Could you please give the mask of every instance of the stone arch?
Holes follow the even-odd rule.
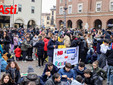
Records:
[[[32,28],[36,27],[36,21],[34,20],[29,20],[27,25],[28,29],[30,27],[34,27]]]
[[[24,26],[24,20],[22,18],[18,18],[15,20],[14,27],[17,28],[21,28],[19,27],[23,28]]]
[[[78,29],[82,29],[83,27],[83,22],[80,18],[78,21],[77,19],[77,27]]]
[[[103,28],[102,27],[102,21],[100,19],[96,19],[94,22],[94,28],[99,29]]]
[[[107,22],[107,28],[113,28],[113,19],[109,19]]]
[[[67,28],[72,28],[72,22],[73,21],[69,20],[67,22]]]

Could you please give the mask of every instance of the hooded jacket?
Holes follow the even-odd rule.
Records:
[[[47,51],[47,47],[49,40],[50,39],[45,38],[44,41],[44,51]]]
[[[58,83],[54,82],[54,81],[51,77],[50,79],[46,81],[45,85],[61,85],[61,82],[56,82]]]
[[[50,70],[48,68],[46,63],[44,71],[42,75],[42,78],[44,82],[47,81],[47,77],[48,79],[47,75],[44,74]],[[51,75],[50,74],[50,78],[53,74],[58,72],[58,69],[54,64],[53,67],[52,71],[50,71]]]
[[[15,52],[15,56],[19,58],[20,56],[21,58],[21,52],[22,52],[20,48],[16,48],[14,52]]]
[[[58,42],[56,41],[50,40],[48,43],[47,49],[48,48],[47,54],[49,57],[53,57],[53,53],[55,48],[54,49],[53,45],[57,45],[56,46],[57,49]]]
[[[68,78],[72,78],[75,79],[75,75],[73,69],[71,69],[68,73],[65,69],[65,68],[66,67],[62,68],[57,72],[59,73],[61,77],[61,81],[67,81],[67,79],[66,78],[62,78],[62,75],[67,75]]]
[[[75,68],[74,66],[74,70],[73,68],[75,74],[75,78],[77,75],[81,75],[84,79],[84,71],[86,68],[85,66],[83,71],[80,71],[78,68],[78,64]]]

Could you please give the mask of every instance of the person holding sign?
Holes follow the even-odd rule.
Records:
[[[47,49],[48,48],[47,54],[49,57],[49,62],[53,62],[53,58],[54,48],[55,50],[58,46],[56,45],[58,45],[57,36],[53,35],[53,37],[48,43]]]
[[[59,73],[61,77],[61,81],[65,82],[69,81],[73,81],[71,80],[75,79],[75,75],[73,70],[70,68],[72,68],[70,63],[66,63],[64,68],[61,69],[57,72]]]

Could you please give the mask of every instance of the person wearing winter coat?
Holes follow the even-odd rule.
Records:
[[[81,76],[79,75],[77,75],[76,78],[76,80],[72,80],[71,85],[85,85],[81,83],[84,81],[83,80]]]
[[[5,31],[2,38],[3,48],[5,51],[9,53],[9,51],[10,45],[9,47],[10,41],[10,37],[9,37],[7,32]]]
[[[13,61],[9,63],[6,68],[6,73],[9,73],[11,77],[14,81],[14,83],[19,84],[20,84],[20,78],[21,78],[20,74],[20,70],[16,62]]]
[[[36,33],[35,36],[33,38],[33,46],[38,42],[38,37]],[[36,55],[35,57],[36,49],[37,48],[33,47],[33,54],[32,58],[33,56],[33,60],[36,60]]]
[[[10,75],[8,74],[4,74],[2,77],[1,82],[0,80],[0,85],[15,85],[15,84]]]
[[[109,85],[113,85],[113,49],[109,50],[108,50],[106,54],[106,58],[108,63],[107,76],[107,84]]]
[[[47,49],[48,51],[47,46],[50,38],[49,37],[45,37],[47,38],[44,38],[44,61],[47,57]]]
[[[2,59],[2,55],[0,50],[0,67],[2,68],[0,68],[2,72],[5,72],[6,70],[7,63],[4,59],[3,57]]]
[[[96,46],[97,50],[97,61],[99,59],[101,54],[100,47],[104,40],[102,35],[100,39],[101,40],[97,40],[97,48]]]
[[[27,52],[28,59],[32,59],[32,54],[33,48],[33,44],[32,39],[31,41],[29,37],[25,40],[27,40],[28,47]]]
[[[95,85],[94,82],[93,76],[92,72],[88,69],[87,68],[84,72],[84,77],[83,81],[84,85]]]
[[[20,48],[19,47],[18,45],[14,52],[16,57],[16,61],[17,59],[18,61],[21,56],[21,52],[22,52]]]
[[[55,50],[58,46],[57,47],[58,43],[57,40],[57,36],[54,35],[52,39],[51,38],[49,42],[48,43],[47,49],[48,48],[47,54],[49,57],[49,62],[53,62],[53,58],[54,48]]]
[[[93,62],[92,66],[93,64],[93,70],[92,71],[93,75],[95,78],[95,80],[93,81],[95,81],[97,85],[103,85],[103,80],[105,80],[106,74],[106,73],[103,69],[98,67],[98,61],[94,61],[96,62]]]
[[[64,45],[67,47],[65,48],[69,48],[71,44],[70,38],[70,34],[69,33],[66,33],[65,37],[64,35]]]
[[[44,47],[44,43],[42,39],[42,36],[39,36],[39,41],[33,46],[37,48],[38,61],[38,67],[43,66],[44,60],[43,59]]]
[[[86,70],[85,64],[82,62],[80,62],[76,67],[75,66],[73,70],[74,70],[75,77],[78,75],[82,76],[83,79],[84,77],[84,70]]]
[[[57,72],[59,73],[61,77],[61,81],[68,82],[66,81],[71,81],[76,78],[75,77],[74,71],[75,70],[71,69],[71,64],[70,63],[66,63],[64,68],[62,68]]]
[[[102,68],[104,68],[106,65],[106,55],[105,55],[107,51],[107,50],[111,49],[109,47],[109,41],[108,40],[104,40],[104,42],[105,43],[101,44],[100,49],[101,54],[99,60],[98,58],[99,63],[99,67]]]
[[[60,74],[56,73],[51,77],[51,78],[46,81],[45,85],[61,85],[61,81]]]
[[[43,82],[46,82],[53,74],[58,72],[58,68],[56,66],[49,62],[47,65],[46,63],[42,76],[41,75]]]
[[[27,54],[28,46],[26,39],[23,37],[22,36],[21,47],[23,59],[24,62],[26,59]]]
[[[64,44],[64,36],[61,35],[58,42],[58,49],[66,48],[66,46]]]
[[[14,49],[16,49],[18,45],[18,40],[19,40],[17,35],[15,35],[13,41],[14,39]]]

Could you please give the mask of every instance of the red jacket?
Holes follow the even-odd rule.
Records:
[[[47,51],[47,47],[49,40],[50,39],[44,38],[44,51]]]
[[[15,56],[17,57],[21,57],[21,52],[22,52],[20,48],[16,48],[14,52],[15,52]]]

